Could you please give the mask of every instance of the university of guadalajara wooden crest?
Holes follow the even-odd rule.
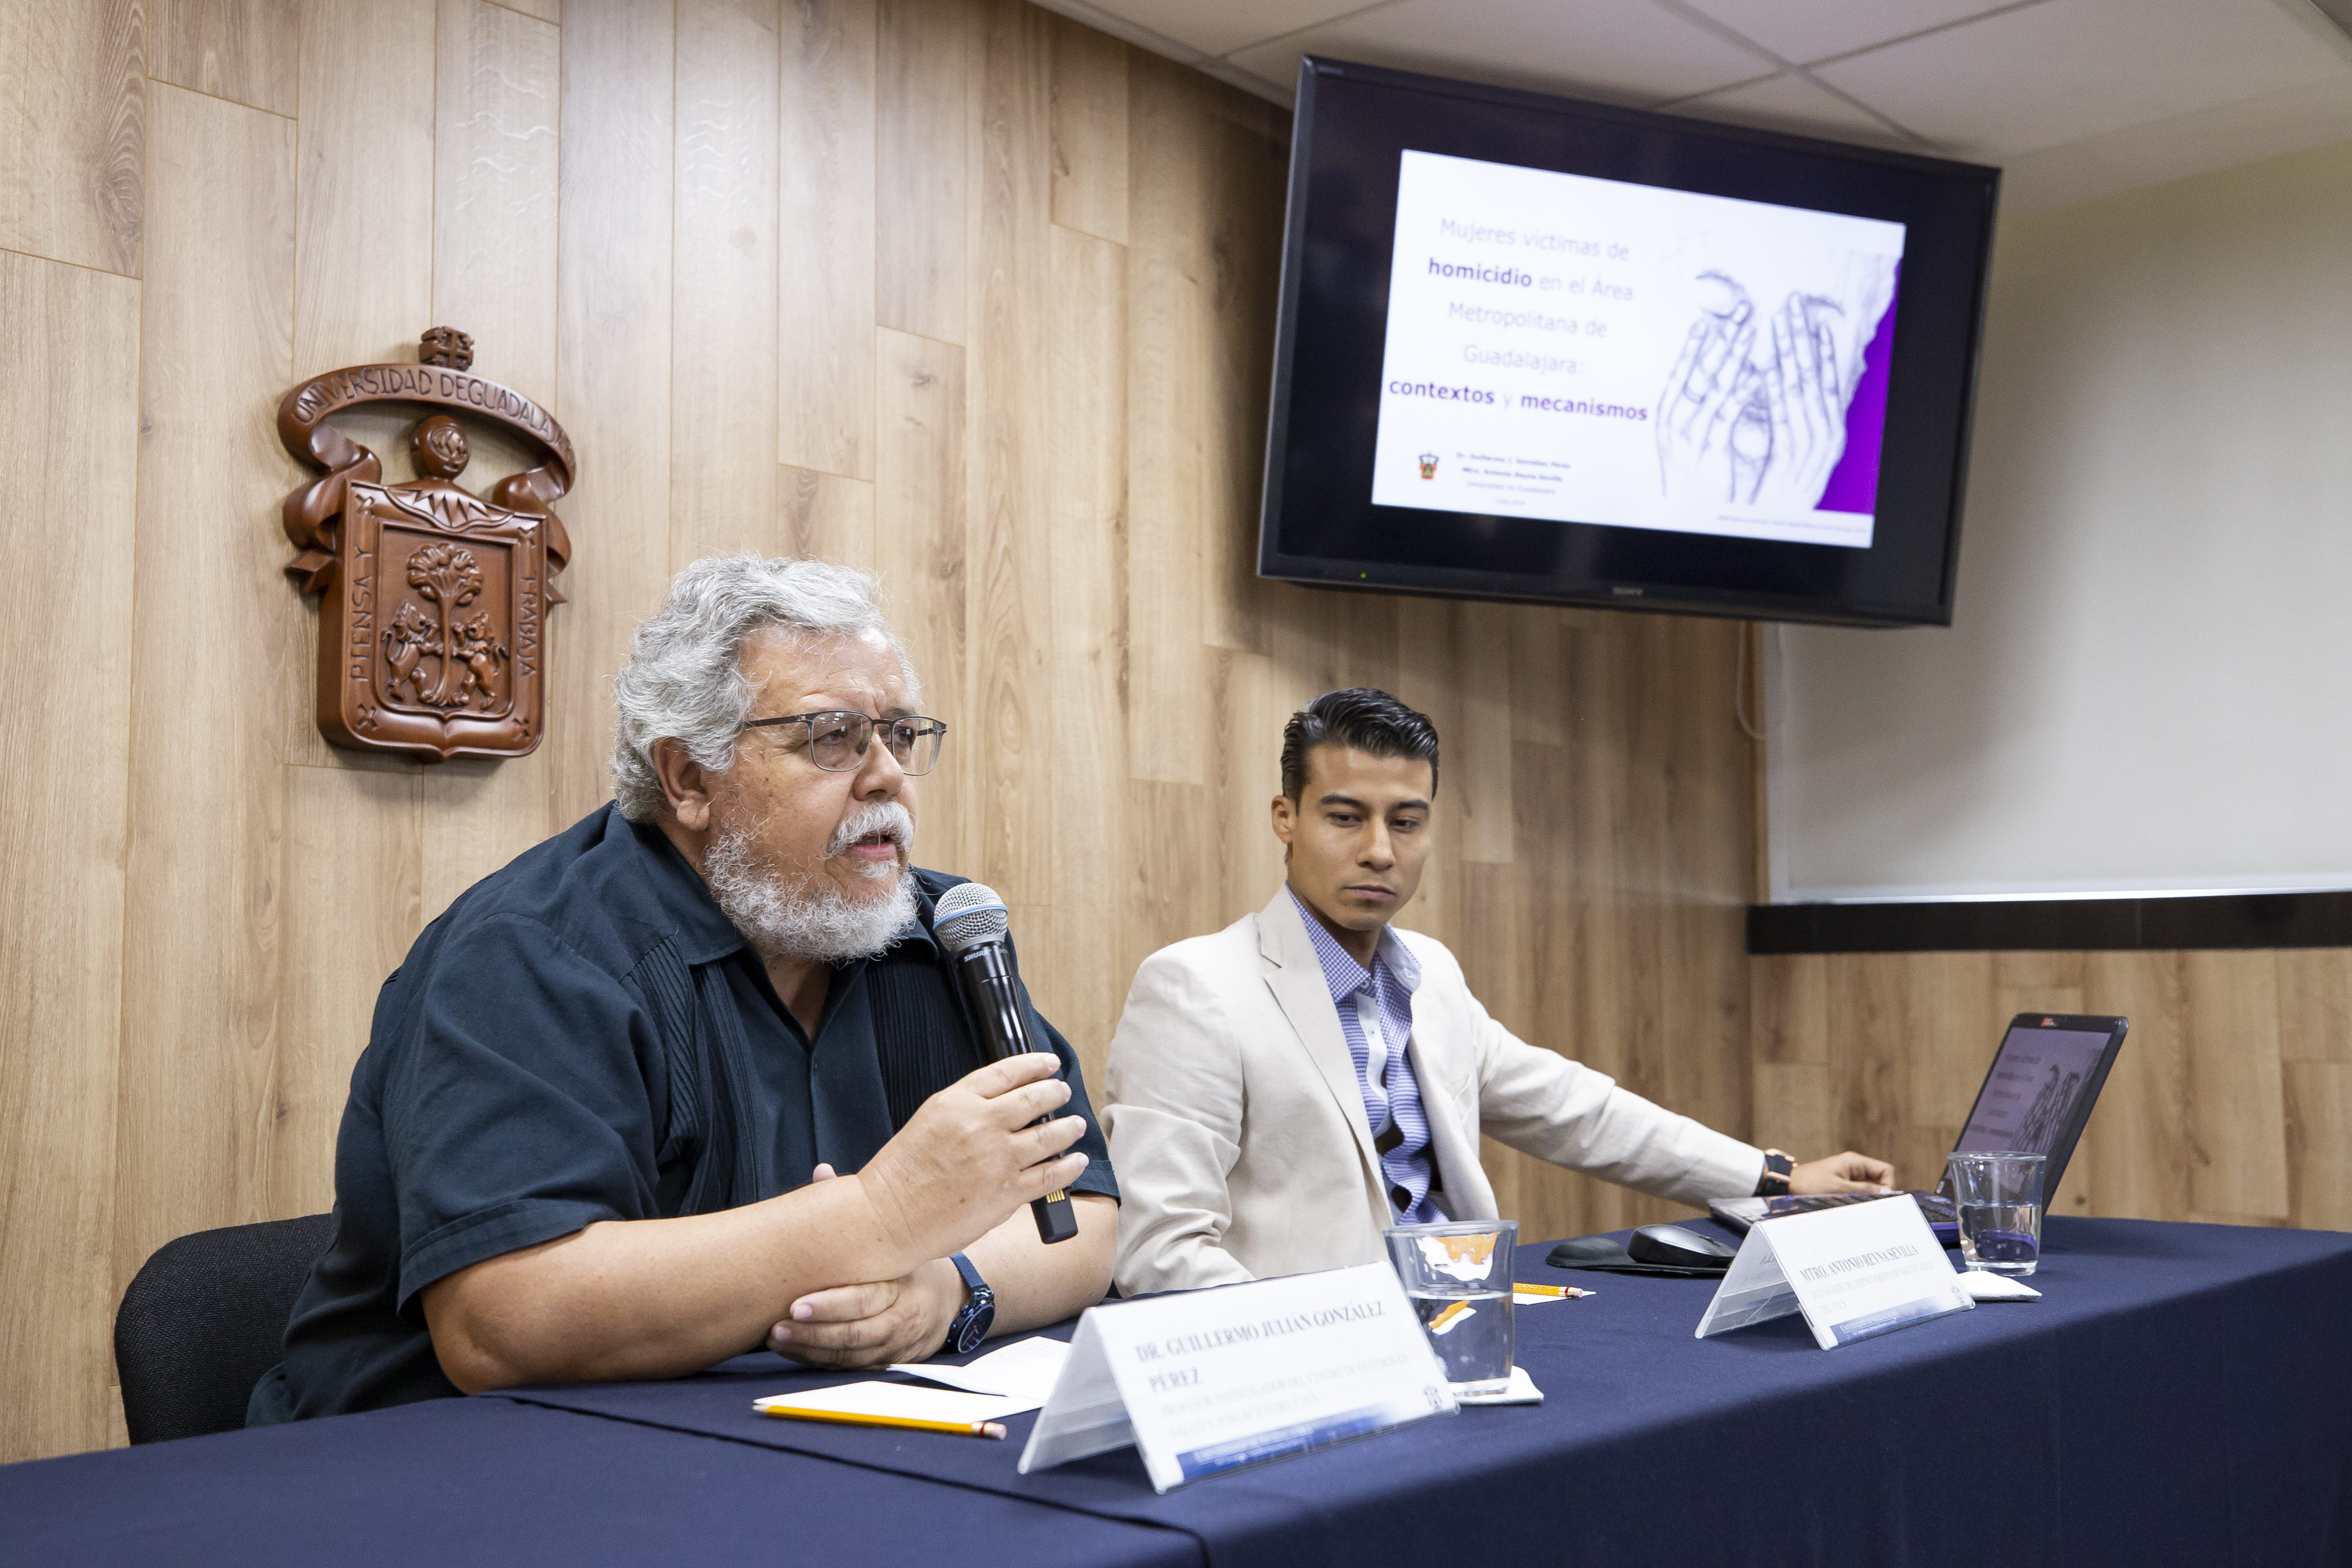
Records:
[[[328,742],[347,748],[414,753],[434,761],[458,755],[517,757],[532,752],[543,735],[548,605],[562,601],[551,582],[570,557],[568,538],[551,506],[575,481],[573,448],[560,425],[528,397],[470,374],[471,339],[449,328],[425,333],[420,363],[352,366],[312,378],[291,390],[278,407],[278,432],[289,453],[323,476],[287,498],[282,522],[299,554],[287,570],[304,594],[321,595],[317,723]],[[408,433],[416,479],[385,485],[379,457],[325,421],[330,415],[379,402],[420,405],[490,421],[521,435],[545,461],[498,482],[487,501],[456,484],[471,454],[464,426],[447,412],[431,412]]]

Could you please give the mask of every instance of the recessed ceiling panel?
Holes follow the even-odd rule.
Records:
[[[1867,4],[1793,3],[1790,0],[1687,0],[1688,5],[1791,62],[1804,65],[1942,26],[2001,7],[2013,0],[1868,0]]]
[[[2352,80],[2343,58],[2266,0],[2048,0],[2033,5],[1822,67],[1815,74],[1962,157],[1998,158],[2329,79]]]
[[[1906,137],[1876,117],[1800,75],[1785,74],[1761,81],[1744,84],[1667,106],[1670,113],[1918,153],[1930,151],[1915,138]]]
[[[1774,69],[1770,62],[1644,0],[1549,0],[1534,5],[1523,0],[1402,0],[1234,57],[1234,63],[1285,88],[1293,82],[1299,53],[1323,54],[1614,102],[1646,105],[1761,77]]]
[[[1362,9],[1369,0],[1093,0],[1101,10],[1208,56],[1219,56]]]

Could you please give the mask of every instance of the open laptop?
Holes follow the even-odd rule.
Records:
[[[2045,1154],[2044,1203],[2056,1194],[2074,1150],[2125,1038],[2129,1020],[2121,1016],[2021,1014],[2011,1019],[1952,1152],[2020,1151]],[[1885,1194],[1844,1194],[1709,1201],[1712,1216],[1743,1235],[1756,1220],[1868,1201]],[[1957,1245],[1957,1216],[1946,1176],[1936,1190],[1912,1193],[1931,1226],[1946,1245]]]

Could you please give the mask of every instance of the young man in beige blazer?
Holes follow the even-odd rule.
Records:
[[[1388,1225],[1496,1216],[1496,1198],[1477,1160],[1481,1132],[1528,1153],[1679,1203],[1783,1191],[1815,1193],[1876,1189],[1894,1181],[1890,1165],[1850,1152],[1801,1165],[1719,1133],[1619,1088],[1609,1077],[1517,1038],[1485,1012],[1444,944],[1390,924],[1414,894],[1429,850],[1438,742],[1429,720],[1383,692],[1357,689],[1326,693],[1288,721],[1282,752],[1283,794],[1272,802],[1273,832],[1286,847],[1286,883],[1259,913],[1158,952],[1139,968],[1109,1052],[1103,1122],[1123,1191],[1116,1281],[1125,1294],[1202,1287],[1377,1261]]]

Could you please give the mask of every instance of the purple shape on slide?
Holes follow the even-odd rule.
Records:
[[[1864,371],[1847,407],[1845,447],[1815,510],[1874,515],[1878,484],[1893,333],[1899,294],[1899,263],[1895,283],[1875,331],[1864,354]]]

